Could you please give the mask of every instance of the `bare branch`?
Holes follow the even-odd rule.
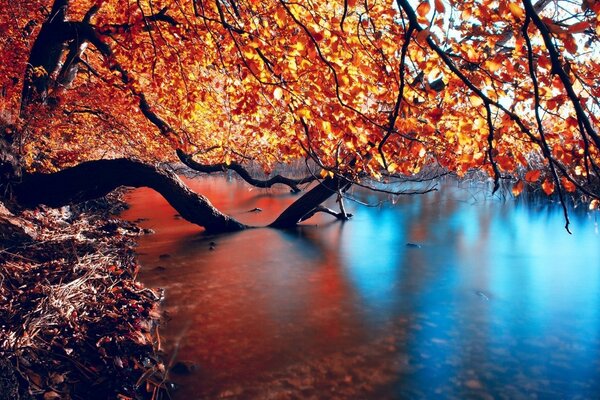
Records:
[[[307,214],[301,218],[299,222],[305,221],[306,220],[314,216],[316,213],[321,212],[331,215],[340,220],[347,220],[353,215],[351,214],[347,214],[344,212],[337,212],[327,207],[323,206],[320,206],[316,207]]]
[[[201,164],[193,160],[193,158],[189,155],[184,153],[181,149],[177,149],[177,154],[180,160],[188,167],[196,171],[206,173],[222,172],[228,170],[235,171],[243,180],[256,187],[265,188],[269,188],[276,184],[281,184],[289,186],[294,193],[298,193],[302,190],[297,186],[315,181],[317,177],[310,175],[302,178],[296,179],[289,178],[279,175],[274,176],[266,180],[260,180],[252,177],[250,174],[241,164],[233,162],[229,164],[223,163],[207,165]]]
[[[562,64],[559,53],[554,43],[550,32],[534,8],[530,0],[523,0],[524,7],[527,15],[538,29],[543,39],[549,55],[552,66],[552,72],[558,75],[573,106],[576,112],[577,117],[582,123],[586,132],[594,142],[596,147],[600,148],[600,137],[593,127],[574,89],[569,77]]]

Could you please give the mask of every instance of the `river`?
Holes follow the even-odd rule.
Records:
[[[123,214],[129,220],[145,219],[139,224],[156,232],[139,238],[140,277],[147,286],[165,288],[168,323],[160,330],[165,348],[174,361],[183,360],[199,366],[189,375],[172,375],[181,388],[173,394],[175,400],[225,398],[314,399],[549,398],[597,398],[600,391],[600,241],[597,214],[580,208],[571,210],[572,236],[566,232],[560,206],[546,201],[506,200],[474,185],[442,182],[440,191],[425,195],[401,197],[372,208],[348,201],[347,207],[355,216],[343,224],[324,214],[310,220],[299,230],[254,229],[234,234],[205,236],[200,228],[182,220],[158,194],[147,189],[136,189],[127,196],[131,208]],[[188,181],[194,190],[207,196],[218,208],[246,223],[264,226],[297,197],[284,189],[258,190],[234,179],[212,176]],[[383,197],[357,190],[352,195],[374,205]],[[249,212],[258,206],[263,212]]]

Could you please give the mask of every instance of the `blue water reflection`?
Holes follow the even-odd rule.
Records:
[[[595,397],[597,389],[600,313],[600,250],[594,217],[571,209],[574,235],[569,235],[562,227],[563,216],[559,207],[511,204],[490,198],[467,202],[429,197],[411,199],[410,203],[361,215],[354,226],[345,228],[344,262],[353,283],[370,312],[370,316],[382,320],[399,315],[412,316],[409,354],[420,370],[398,384],[399,395],[431,397],[449,395],[461,397],[478,392],[496,392],[501,381],[506,388],[504,395],[527,398],[536,394],[563,397]],[[404,243],[421,240],[421,249],[407,249]],[[406,282],[405,274],[422,277],[423,282]],[[405,230],[412,227],[422,234],[414,239]],[[439,215],[439,209],[451,212]],[[461,193],[451,193],[459,199]]]
[[[402,216],[390,209],[382,209],[371,217],[358,216],[359,223],[349,223],[344,226],[340,256],[350,281],[359,295],[368,312],[366,316],[376,322],[380,322],[393,316],[400,300],[398,296],[399,275],[405,255],[406,241],[405,227],[402,221]]]
[[[571,209],[572,236],[565,231],[561,207],[544,201],[505,201],[476,187],[459,188],[452,182],[443,184],[440,192],[404,198],[374,208],[348,204],[355,217],[348,223],[329,223],[325,216],[297,231],[252,230],[234,235],[205,238],[183,221],[156,215],[145,223],[158,233],[141,239],[140,249],[146,283],[167,288],[167,306],[172,318],[163,335],[204,368],[192,378],[183,378],[182,400],[201,392],[200,398],[216,398],[231,393],[240,398],[291,398],[295,396],[321,398],[597,398],[600,388],[600,255],[597,214],[578,209]],[[256,206],[285,206],[294,198],[254,196],[244,184],[208,179],[194,183],[198,191],[228,192],[214,197],[219,207],[255,224],[267,224],[277,212],[258,216],[241,212]],[[131,201],[130,218],[146,217],[149,210],[160,210],[156,198],[137,191]],[[375,204],[380,199],[359,191],[352,195]],[[208,249],[207,242],[217,241],[216,250]],[[159,263],[167,272],[152,270]],[[170,259],[158,258],[161,253],[170,253]]]

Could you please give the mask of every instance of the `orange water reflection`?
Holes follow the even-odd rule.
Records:
[[[175,399],[232,398],[445,398],[486,397],[526,398],[541,396],[592,398],[600,389],[596,377],[600,375],[600,248],[593,215],[572,214],[575,236],[563,232],[560,210],[542,205],[512,205],[485,198],[474,202],[470,193],[462,197],[453,191],[403,199],[394,207],[366,208],[349,205],[356,217],[348,223],[331,223],[326,215],[313,220],[302,229],[285,232],[267,229],[256,229],[229,235],[204,236],[201,229],[177,218],[174,211],[156,194],[142,188],[131,193],[126,219],[149,218],[141,224],[157,233],[140,238],[138,251],[143,268],[141,276],[147,285],[166,288],[166,309],[171,319],[162,331],[168,352],[177,359],[196,362],[200,368],[189,376],[175,377],[182,386]],[[284,189],[261,192],[239,182],[210,177],[189,183],[218,207],[248,224],[267,225],[295,198]],[[371,194],[355,193],[368,201]],[[264,212],[248,212],[256,207]]]

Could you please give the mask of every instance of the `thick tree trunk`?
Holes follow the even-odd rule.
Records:
[[[65,24],[68,8],[69,0],[55,0],[49,17],[43,24],[39,34],[36,39],[32,47],[26,69],[21,101],[21,112],[24,113],[27,106],[33,102],[45,102],[51,75],[59,68],[61,57],[65,47],[65,43],[69,36],[65,29]]]
[[[86,162],[56,173],[44,174],[40,173],[30,174],[24,174],[21,182],[15,185],[13,193],[19,205],[30,208],[43,204],[53,207],[57,207],[73,203],[85,201],[103,196],[120,186],[143,187],[149,187],[160,193],[179,213],[182,217],[191,222],[204,227],[209,233],[238,231],[247,228],[247,226],[220,212],[204,196],[194,193],[173,173],[136,160],[123,159],[101,160]]]
[[[269,227],[276,228],[290,228],[298,224],[303,218],[311,213],[325,201],[340,191],[344,191],[350,187],[351,183],[342,177],[335,176],[334,178],[327,178],[323,180],[316,186],[290,205]]]
[[[9,195],[8,191],[9,191],[8,183],[19,177],[20,173],[20,162],[13,145],[14,133],[16,130],[13,126],[7,125],[2,126],[2,122],[0,119],[0,196]]]

